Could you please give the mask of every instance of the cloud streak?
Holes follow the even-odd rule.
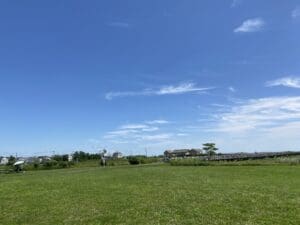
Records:
[[[123,28],[129,28],[131,25],[129,23],[123,22],[109,22],[105,25],[112,27]]]
[[[190,93],[204,93],[209,90],[213,89],[213,87],[199,87],[194,83],[183,83],[176,86],[176,85],[163,86],[156,90],[154,89],[146,89],[141,91],[133,92],[110,92],[105,94],[105,98],[108,100],[112,100],[113,98],[120,97],[144,96],[167,95],[174,95]]]
[[[168,123],[168,121],[164,120],[154,120],[150,121],[147,121],[143,123],[137,124],[126,124],[121,126],[115,130],[113,131],[107,132],[102,138],[112,143],[128,143],[143,144],[147,143],[150,145],[157,144],[163,142],[170,141],[173,136],[174,138],[174,133],[164,132],[160,131],[160,127],[154,126],[153,125],[163,126],[164,125]],[[152,142],[154,141],[155,143]]]
[[[247,33],[260,31],[265,25],[265,23],[263,19],[259,18],[252,18],[254,19],[249,19],[244,21],[240,26],[234,29],[234,32],[237,33]]]
[[[167,124],[170,122],[166,120],[153,120],[151,121],[147,121],[144,123],[151,124]]]
[[[291,76],[289,77],[285,77],[270,81],[269,80],[266,84],[267,87],[279,86],[282,86],[294,88],[300,88],[300,79],[299,77],[295,77]]]

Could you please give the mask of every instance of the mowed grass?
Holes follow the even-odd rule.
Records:
[[[237,224],[249,225],[268,224],[272,225],[285,224],[300,225],[300,166],[256,166],[179,167],[175,167],[164,165],[154,166],[131,166],[108,168],[83,168],[28,172],[24,174],[0,174],[0,224],[10,225],[17,224],[56,224],[146,224],[226,224],[230,225]]]

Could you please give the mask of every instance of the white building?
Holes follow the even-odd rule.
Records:
[[[120,152],[114,152],[112,156],[112,157],[116,159],[123,158],[123,154]]]
[[[7,157],[4,157],[0,158],[0,165],[4,165],[8,164],[8,160],[9,161]]]
[[[71,161],[73,161],[73,155],[71,154],[68,155],[68,159],[69,163]]]

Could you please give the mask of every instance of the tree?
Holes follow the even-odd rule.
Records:
[[[89,159],[89,153],[86,153],[82,151],[76,151],[73,155],[73,159],[78,162],[78,161],[83,162],[81,161],[85,161]]]
[[[100,165],[102,166],[106,166],[106,158],[105,158],[107,151],[108,150],[104,149],[100,152]]]
[[[8,163],[6,164],[10,166],[13,165],[16,161],[17,159],[13,156],[11,155],[8,159]]]
[[[206,153],[209,159],[210,159],[212,155],[215,155],[217,150],[219,149],[215,147],[215,143],[206,143],[204,144],[203,145],[203,149]]]

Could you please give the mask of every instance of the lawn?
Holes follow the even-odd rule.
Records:
[[[268,224],[272,225],[287,224],[300,225],[300,166],[277,165],[273,166],[222,166],[188,167],[161,165],[153,166],[129,166],[105,168],[79,168],[43,171],[31,171],[24,174],[0,174],[0,224],[10,225],[17,224],[39,225],[46,224],[130,224],[206,224],[231,225],[238,224],[249,225]]]

